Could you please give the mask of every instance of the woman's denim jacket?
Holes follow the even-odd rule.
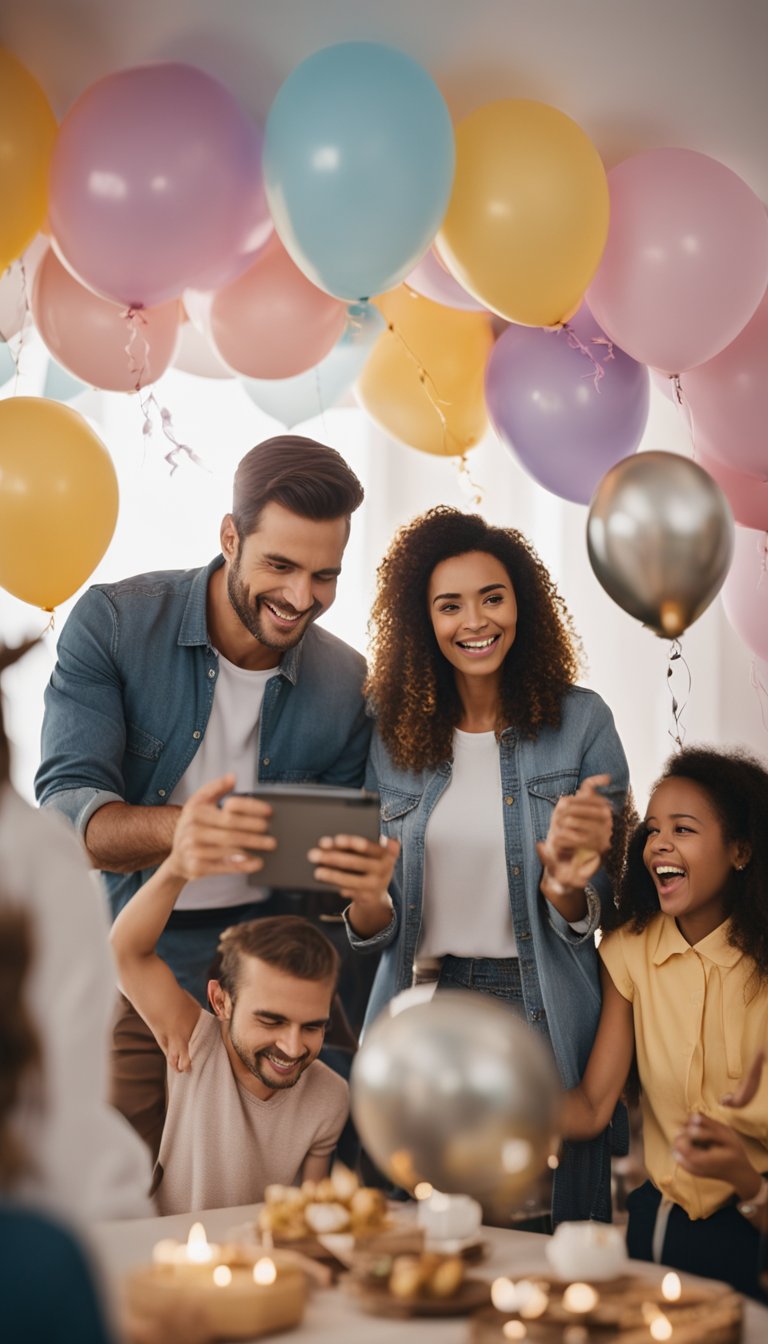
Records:
[[[561,795],[572,794],[585,777],[608,772],[612,783],[605,792],[618,812],[628,791],[628,766],[609,708],[595,692],[573,686],[564,697],[560,727],[543,729],[535,740],[524,739],[511,729],[504,730],[500,744],[501,793],[511,908],[517,943],[526,1017],[533,1027],[549,1036],[564,1087],[577,1085],[587,1062],[598,1023],[601,1001],[594,933],[600,918],[599,900],[591,901],[588,931],[577,934],[540,893],[541,862],[534,845],[546,837],[554,805]],[[416,774],[395,766],[375,730],[366,785],[380,791],[383,832],[401,840],[401,850],[390,891],[395,911],[388,927],[370,939],[358,938],[347,921],[350,944],[359,952],[383,950],[365,1020],[369,1025],[393,996],[410,985],[421,929],[425,835],[429,816],[452,777],[450,761]],[[593,881],[602,901],[612,899],[606,875],[599,872]],[[472,919],[472,891],[466,893],[468,921]],[[592,1210],[574,1216],[607,1216]]]

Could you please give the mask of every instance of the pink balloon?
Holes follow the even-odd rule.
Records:
[[[433,247],[424,256],[412,271],[406,276],[405,283],[417,293],[445,306],[468,311],[486,311],[483,305],[471,296],[447,270]]]
[[[761,659],[768,659],[768,532],[737,528],[733,562],[722,589],[723,603],[728,621],[746,645]]]
[[[768,477],[768,294],[748,324],[732,342],[713,359],[691,370],[682,377],[681,384],[692,414],[695,431],[703,432],[713,455],[732,469],[756,476]]]
[[[591,310],[609,336],[636,360],[667,372],[679,374],[711,359],[736,337],[754,313],[768,285],[768,217],[760,200],[737,175],[720,162],[693,150],[662,148],[645,151],[619,164],[608,175],[612,216],[605,253],[586,298]]]
[[[31,297],[31,308],[36,325],[48,350],[63,367],[83,382],[102,389],[127,392],[153,383],[168,367],[174,355],[179,325],[179,305],[177,299],[129,316],[126,309],[99,297],[76,281],[50,248],[37,270]]]
[[[150,306],[178,296],[187,285],[208,288],[225,282],[246,266],[271,229],[261,174],[261,135],[230,92],[219,82],[192,66],[168,62],[120,71],[96,82],[75,102],[61,125],[51,164],[49,214],[55,245],[71,271],[94,291],[130,307]]]
[[[768,472],[763,480],[735,470],[719,460],[711,449],[709,443],[697,436],[696,460],[713,478],[719,485],[729,502],[736,522],[744,527],[755,529],[768,529]]]
[[[347,312],[346,305],[313,285],[293,262],[275,234],[245,275],[220,290],[213,296],[210,308],[210,326],[213,345],[224,362],[239,373],[258,379],[278,379],[293,376],[315,365],[332,349],[345,327]]]
[[[233,379],[236,375],[221,360],[210,344],[210,341],[191,320],[182,323],[179,329],[179,338],[174,357],[174,367],[184,372],[198,376],[215,379]]]

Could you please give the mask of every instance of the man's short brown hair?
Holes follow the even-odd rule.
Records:
[[[335,986],[339,970],[339,956],[326,936],[307,919],[296,916],[273,916],[255,919],[226,929],[221,936],[219,947],[221,964],[218,978],[222,988],[235,1000],[242,957],[248,956],[256,958],[273,968],[300,979],[311,981],[327,981]]]
[[[312,439],[294,435],[280,435],[264,441],[250,450],[239,463],[234,480],[232,515],[241,541],[257,529],[261,513],[267,504],[274,501],[298,516],[315,521],[325,521],[342,517],[348,520],[362,502],[364,494],[361,484],[344,459],[337,451]]]

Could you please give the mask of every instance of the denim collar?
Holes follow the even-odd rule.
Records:
[[[192,582],[183,615],[177,644],[187,646],[210,646],[207,624],[206,604],[208,583],[211,577],[224,563],[224,555],[218,554],[208,565],[197,572]],[[299,643],[284,654],[279,665],[279,673],[293,684],[297,684],[303,643],[311,631],[311,627]]]

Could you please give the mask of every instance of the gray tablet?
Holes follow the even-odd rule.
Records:
[[[276,850],[264,854],[264,867],[249,878],[250,884],[278,889],[332,892],[333,887],[315,880],[314,869],[318,866],[307,859],[307,853],[322,836],[355,835],[377,842],[380,834],[379,794],[365,790],[319,785],[277,784],[258,786],[253,791],[238,791],[239,795],[260,798],[272,805],[271,832],[277,840]]]

